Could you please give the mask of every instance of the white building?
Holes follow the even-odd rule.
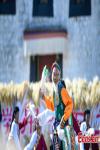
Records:
[[[50,67],[52,63],[55,59],[59,62],[62,67],[63,77],[65,78],[67,77],[71,79],[79,77],[84,78],[84,77],[90,80],[96,75],[100,76],[100,13],[100,0],[4,0],[0,1],[0,82],[9,82],[12,80],[16,82],[21,82],[24,80],[39,80],[41,75],[42,68],[46,63]]]

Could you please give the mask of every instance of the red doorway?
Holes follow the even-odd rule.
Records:
[[[56,54],[58,55],[55,54],[53,55],[39,55],[32,57],[34,56],[31,56],[30,63],[30,81],[39,81],[41,78],[42,71],[44,66],[47,65],[51,71],[52,62],[53,63],[55,61],[57,61],[59,64],[61,68],[62,71],[62,54]]]

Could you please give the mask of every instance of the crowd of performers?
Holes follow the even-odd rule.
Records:
[[[63,80],[61,80],[61,70],[58,64],[55,61],[52,66],[52,82],[53,86],[50,88],[53,88],[53,92],[52,96],[48,96],[44,94],[43,90],[40,89],[39,93],[42,100],[40,101],[39,108],[39,116],[34,113],[35,105],[30,103],[26,105],[28,112],[28,114],[20,124],[19,119],[19,108],[16,106],[14,110],[11,124],[10,129],[10,131],[7,144],[7,150],[22,150],[19,137],[20,133],[20,129],[25,126],[30,115],[34,118],[34,128],[33,133],[29,142],[24,148],[24,150],[80,150],[89,150],[90,146],[93,149],[98,150],[98,145],[96,144],[90,144],[78,143],[78,137],[77,139],[78,134],[81,130],[82,134],[90,128],[89,122],[90,112],[89,110],[85,111],[84,118],[83,122],[82,122],[80,128],[78,124],[78,123],[73,114],[73,101],[72,99],[67,92],[65,84]],[[50,137],[50,141],[51,142],[47,143],[46,138],[47,138]],[[47,133],[48,131],[48,135],[45,139],[45,133]]]

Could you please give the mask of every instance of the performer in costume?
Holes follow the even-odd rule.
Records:
[[[53,96],[49,97],[45,96],[41,91],[41,95],[42,95],[44,100],[45,100],[47,108],[52,110],[53,112],[55,109],[55,114],[56,118],[55,125],[56,127],[56,124],[60,124],[60,128],[58,129],[64,129],[64,127],[68,124],[68,120],[72,114],[72,119],[75,132],[76,130],[77,135],[80,131],[78,124],[72,113],[73,107],[73,102],[66,89],[64,81],[62,81],[60,77],[61,75],[61,70],[58,64],[55,62],[52,66],[52,74],[53,90]],[[68,133],[64,133],[64,130],[61,131],[61,132],[68,135]],[[61,137],[60,134],[59,137]],[[60,148],[61,150],[61,147]]]
[[[56,127],[56,123],[60,124],[60,129],[64,129],[66,121],[67,121],[71,114],[73,109],[73,102],[67,91],[61,82],[60,78],[61,72],[59,65],[56,63],[55,62],[52,66],[52,73],[53,89],[53,97],[49,97],[49,98],[44,95],[43,94],[43,99],[45,100],[47,108],[51,109],[53,112],[55,109],[55,114],[56,118],[55,125]]]
[[[20,140],[19,139],[20,129],[26,125],[27,124],[27,120],[29,116],[29,115],[25,118],[24,118],[22,122],[19,123],[19,108],[16,106],[14,109],[13,115],[12,118],[11,127],[10,132],[8,138],[7,149],[10,150],[21,150]]]

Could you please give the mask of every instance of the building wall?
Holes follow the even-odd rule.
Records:
[[[100,71],[99,67],[100,61],[99,57],[100,55],[100,43],[99,45],[100,37],[100,1],[99,0],[93,1],[92,2],[92,15],[88,17],[83,17],[75,19],[76,18],[69,19],[69,21],[65,23],[68,30],[69,35],[68,42],[68,56],[65,62],[64,63],[67,68],[64,73],[66,77],[66,75],[70,76],[71,78],[76,77],[84,77],[90,80],[91,79],[96,75],[100,76]],[[66,65],[67,63],[67,67]]]
[[[68,33],[66,45],[66,49],[63,53],[63,72],[64,78],[68,77],[71,79],[75,77],[84,77],[88,79],[88,80],[92,79],[95,75],[100,75],[100,66],[99,68],[100,60],[100,20],[100,0],[91,0],[92,2],[92,12],[91,16],[74,18],[69,18],[69,0],[54,0],[54,16],[53,18],[41,17],[32,17],[32,13],[33,5],[32,7],[33,0],[28,1],[26,0],[18,0],[16,1],[17,7],[17,11],[15,16],[6,16],[0,15],[0,81],[5,82],[10,82],[8,81],[13,80],[16,82],[20,82],[24,80],[29,80],[30,69],[29,58],[28,56],[24,57],[24,31],[27,29],[33,30],[38,29],[49,28],[53,30],[57,29],[61,30],[62,29],[66,29]]]

